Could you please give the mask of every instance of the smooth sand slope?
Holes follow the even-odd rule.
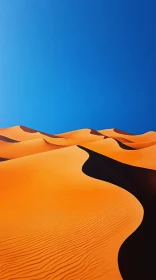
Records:
[[[28,128],[21,126],[12,126],[14,127],[6,128],[0,128],[0,135],[6,137],[7,137],[13,140],[19,141],[23,141],[39,139],[44,139],[48,141],[49,143],[59,145],[65,145],[67,141],[66,140],[61,138],[54,135],[49,136],[49,134],[42,133],[38,131],[34,130],[32,130]],[[32,132],[29,132],[30,131]]]
[[[82,144],[82,146],[83,146],[94,151],[112,158],[121,162],[135,166],[143,167],[147,168],[154,169],[156,170],[156,145],[152,145],[152,146],[137,150],[127,150],[120,148],[119,144],[117,143],[115,139],[109,138],[106,139],[92,142]]]
[[[37,139],[36,139],[24,141],[13,143],[8,142],[4,141],[0,141],[0,156],[4,158],[11,159],[17,158],[34,154],[36,154],[44,152],[61,148],[63,148],[63,146],[58,145],[49,143],[44,139],[39,138]]]
[[[88,154],[77,147],[71,147],[63,149],[44,153],[10,161],[1,163],[0,170],[0,175],[2,184],[0,202],[1,207],[0,218],[1,222],[0,227],[0,242],[1,246],[0,265],[0,279],[48,279],[121,279],[117,261],[118,251],[122,243],[138,226],[141,222],[143,214],[143,210],[141,205],[134,196],[116,186],[93,179],[83,174],[82,169],[83,164],[88,159]]]
[[[103,134],[102,134],[99,132],[95,130],[91,129],[79,129],[81,130],[77,130],[65,133],[59,134],[56,135],[64,138],[67,139],[76,139],[78,141],[79,139],[88,140],[90,141],[91,140],[103,139]]]
[[[140,201],[143,206],[145,215],[141,224],[137,230],[123,243],[120,249],[118,259],[120,271],[124,279],[130,280],[133,279],[156,279],[155,263],[155,259],[153,256],[156,250],[156,242],[155,238],[156,234],[155,220],[156,214],[156,171],[151,169],[137,167],[130,165],[122,163],[111,158],[100,154],[86,148],[80,146],[80,148],[86,151],[89,155],[88,159],[83,166],[83,171],[86,175],[96,179],[111,183],[124,189],[131,193]]]
[[[54,135],[47,134],[39,131],[30,129],[20,125],[19,126],[15,126],[7,128],[0,128],[0,136],[3,137],[7,137],[7,138],[12,140],[13,141],[23,141],[39,139],[44,139],[49,143],[56,145],[69,146],[80,144],[83,142],[93,141],[101,139],[103,139],[104,136],[97,132],[97,131],[89,129],[84,129],[76,131],[74,131],[62,134]]]
[[[84,129],[56,135],[51,135],[21,126],[0,129],[0,156],[2,160],[0,164],[1,191],[0,204],[0,280],[95,280],[114,280],[129,279],[122,266],[123,260],[118,264],[118,253],[121,248],[127,248],[124,254],[120,252],[124,260],[129,252],[129,247],[125,247],[128,236],[133,237],[141,226],[144,213],[144,200],[141,195],[148,200],[148,194],[142,192],[142,182],[138,178],[142,178],[146,185],[146,190],[154,194],[156,161],[154,156],[156,147],[153,142],[155,141],[155,132],[149,133],[150,137],[146,137],[127,135],[110,130],[108,134],[105,130],[98,132],[92,129]],[[129,150],[128,142],[131,144],[129,137],[133,137],[133,143],[147,143],[146,147]],[[131,247],[135,253],[135,244],[132,239]],[[130,265],[134,261],[129,257],[128,261]],[[141,241],[143,231],[139,234]],[[104,137],[111,132],[112,136]],[[137,279],[134,271],[133,279]],[[147,231],[146,224],[143,230]],[[147,203],[145,210],[149,208]],[[154,214],[155,208],[151,208]],[[148,227],[152,230],[152,224]],[[124,262],[125,268],[128,263]]]
[[[115,129],[108,129],[104,130],[99,130],[100,133],[109,137],[113,138],[120,137],[133,142],[139,143],[152,141],[156,141],[156,132],[152,131],[139,135],[132,135],[128,133]]]

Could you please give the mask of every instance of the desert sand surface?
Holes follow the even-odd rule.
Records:
[[[152,256],[156,249],[156,243],[155,239],[156,233],[155,226],[156,204],[156,142],[155,132],[151,132],[141,135],[129,135],[113,129],[98,131],[91,129],[85,129],[54,135],[42,132],[22,126],[13,127],[0,129],[0,176],[1,180],[0,213],[0,280],[87,280],[156,279],[156,273]]]
[[[0,141],[0,153],[1,157],[9,159],[12,159],[26,156],[30,155],[44,152],[61,148],[63,148],[62,144],[61,146],[59,145],[53,144],[41,138],[36,138],[38,139],[35,139],[13,143],[2,141]]]
[[[153,144],[152,145],[145,148],[140,149],[140,146],[138,150],[137,149],[133,150],[122,149],[116,141],[117,140],[110,138],[92,142],[84,143],[81,145],[83,146],[94,151],[112,158],[121,162],[135,166],[143,167],[151,169],[156,169],[156,144],[151,143]]]
[[[134,135],[115,129],[108,129],[104,130],[99,130],[100,133],[107,136],[112,138],[121,137],[127,140],[138,143],[153,141],[156,141],[156,132],[152,131],[150,131],[140,135]]]

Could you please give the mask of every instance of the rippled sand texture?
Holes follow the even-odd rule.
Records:
[[[0,280],[85,280],[156,279],[156,275],[152,262],[152,254],[147,256],[148,250],[155,250],[156,245],[155,240],[156,232],[154,230],[156,183],[156,132],[149,132],[143,135],[129,135],[115,129],[96,131],[92,129],[84,129],[56,135],[51,135],[21,126],[0,129],[0,176],[1,180],[0,211]],[[143,272],[146,276],[146,271],[155,278],[142,278]],[[142,257],[143,261],[141,265],[138,258]]]

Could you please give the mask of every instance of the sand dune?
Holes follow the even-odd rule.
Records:
[[[151,132],[141,136],[127,135],[115,130],[103,130],[99,132],[92,129],[83,129],[57,135],[48,134],[20,126],[0,129],[0,176],[1,180],[0,213],[0,280],[93,280],[97,279],[101,280],[142,279],[156,279],[155,267],[150,267],[151,258],[149,251],[155,252],[156,246],[155,238],[156,232],[153,227],[153,221],[150,217],[156,214],[156,203],[155,199],[156,189],[156,156],[155,133]],[[136,268],[136,260],[142,259],[143,267],[139,263]]]
[[[131,141],[122,137],[118,137],[114,136],[110,137],[108,136],[104,136],[104,139],[109,139],[107,138],[114,139],[117,141],[119,142],[117,143],[122,143],[126,145],[127,147],[135,149],[140,149],[148,147],[155,145],[156,145],[156,141],[152,141],[142,142],[136,141],[138,142]]]
[[[54,135],[45,133],[40,131],[35,130],[24,126],[19,125],[21,126],[19,126],[21,130],[22,129],[24,132],[31,133],[38,133],[38,132],[43,135],[46,136],[53,138],[59,138],[59,136]]]
[[[112,129],[108,129],[104,130],[99,130],[100,133],[109,137],[113,138],[120,137],[137,143],[153,141],[156,141],[156,132],[152,131],[139,135],[134,135],[122,132],[120,130]]]
[[[126,143],[126,145],[128,145],[130,147],[137,149],[142,149],[148,147],[150,147],[156,145],[156,141],[148,141],[150,142],[146,142],[134,143]]]
[[[87,175],[93,178],[99,179],[104,181],[109,182],[121,187],[131,193],[140,201],[144,208],[145,213],[144,218],[140,226],[122,245],[119,252],[119,265],[121,273],[124,279],[155,279],[156,272],[155,271],[155,258],[151,257],[155,254],[156,246],[155,236],[156,236],[155,218],[156,214],[156,171],[154,170],[136,167],[118,162],[109,157],[104,156],[100,154],[87,149],[83,147],[79,147],[84,150],[89,154],[89,158],[83,166],[83,172]]]
[[[55,135],[53,135],[45,133],[35,130],[21,126],[13,126],[15,127],[5,128],[0,128],[0,133],[1,137],[4,137],[12,140],[9,140],[14,142],[19,141],[23,141],[39,139],[44,139],[48,142],[55,145],[70,146],[78,144],[80,144],[85,141],[93,141],[99,139],[103,139],[103,135],[98,135],[101,134],[97,132],[90,129],[86,129],[78,131],[75,131],[67,133]]]
[[[82,166],[88,157],[87,153],[76,147],[71,147],[55,151],[48,152],[37,155],[14,160],[1,164],[0,169],[0,175],[3,182],[3,187],[0,200],[1,208],[0,218],[2,222],[0,226],[0,233],[2,248],[0,259],[1,268],[0,273],[1,279],[8,279],[24,277],[28,279],[72,279],[70,277],[77,279],[93,279],[98,276],[101,279],[121,279],[117,263],[117,257],[120,246],[127,236],[133,232],[142,220],[143,211],[139,202],[129,193],[110,184],[94,180],[84,175],[81,170]],[[4,218],[3,213],[8,213]],[[6,176],[9,170],[10,176]],[[136,216],[136,211],[140,214]]]
[[[52,144],[43,139],[39,138],[37,139],[36,139],[24,141],[13,143],[6,142],[4,141],[0,141],[0,156],[4,158],[11,159],[17,158],[30,155],[44,152],[57,149],[63,148],[63,146],[55,145],[57,144]]]
[[[94,142],[86,143],[82,144],[82,146],[83,146],[94,151],[107,156],[124,163],[131,164],[129,165],[144,167],[156,170],[156,145],[153,145],[145,149],[133,150],[128,150],[121,148],[115,139],[107,138],[109,139],[106,139]]]
[[[55,135],[54,135],[43,133],[39,131],[24,127],[19,125],[20,126],[15,126],[7,128],[0,128],[0,135],[3,136],[7,137],[13,140],[20,141],[24,141],[29,140],[38,139],[42,138],[47,139],[47,140],[57,142],[54,144],[61,143],[62,140],[64,144],[64,139],[62,139],[61,138]]]
[[[0,135],[0,141],[8,142],[11,143],[16,143],[20,141],[16,140],[15,140],[2,135]],[[1,143],[2,143],[3,142],[1,142]]]
[[[19,127],[21,126],[13,126],[15,127],[5,128],[1,128],[0,131],[0,135],[13,139],[19,141],[30,140],[39,138],[43,138],[42,137],[39,132],[31,133],[26,132]]]
[[[79,129],[81,130],[77,130],[65,133],[59,134],[57,134],[57,135],[62,137],[66,139],[76,139],[78,141],[79,139],[88,140],[88,141],[92,140],[103,139],[103,135],[99,132],[95,130],[91,129]]]

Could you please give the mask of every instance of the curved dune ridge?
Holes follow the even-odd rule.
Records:
[[[62,148],[64,147],[62,146],[50,143],[44,139],[39,138],[37,139],[36,139],[24,141],[13,143],[9,143],[4,141],[0,141],[0,155],[5,158],[12,159],[27,156],[40,153],[49,151]]]
[[[121,280],[156,279],[156,274],[153,256],[156,250],[156,231],[155,227],[156,203],[156,132],[150,132],[140,135],[133,135],[114,129],[97,131],[93,129],[83,129],[55,135],[42,132],[22,126],[13,127],[0,129],[0,172],[1,184],[0,207],[0,280],[84,280]]]

